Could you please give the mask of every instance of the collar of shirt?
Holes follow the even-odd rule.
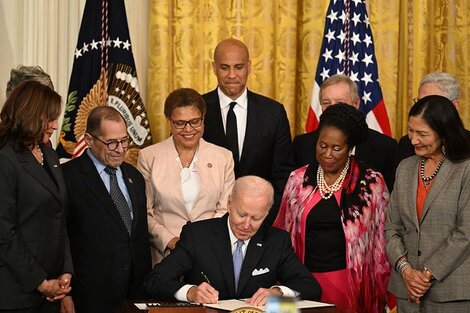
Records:
[[[223,123],[224,131],[226,131],[226,121],[231,102],[237,102],[237,106],[234,107],[234,112],[236,116],[237,120],[238,145],[239,149],[239,160],[241,157],[243,152],[244,140],[246,131],[248,110],[247,111],[248,102],[247,95],[247,91],[246,87],[243,92],[238,98],[234,100],[228,97],[218,88],[219,103],[221,111],[222,123]]]
[[[88,150],[87,148],[86,152],[92,161],[97,170],[100,177],[107,166],[107,165],[102,162],[97,158],[94,155],[89,148]],[[119,171],[120,173],[120,168],[118,166],[116,173],[117,176]]]
[[[231,229],[230,224],[229,218],[227,218],[227,225],[230,239],[231,247],[232,254],[233,254],[236,248],[236,242],[240,239],[236,238]],[[244,244],[242,247],[243,256],[245,256],[247,248],[248,245],[251,239],[252,238],[248,238],[250,239],[244,240]]]
[[[232,102],[235,102],[244,109],[247,110],[247,87],[243,92],[238,98],[234,100],[230,98],[223,93],[220,88],[217,88],[217,90],[219,98],[219,103],[222,111],[228,112],[229,108],[229,104]]]

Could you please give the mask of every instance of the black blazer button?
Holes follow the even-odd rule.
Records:
[[[418,250],[418,256],[421,256],[421,252],[422,251]]]

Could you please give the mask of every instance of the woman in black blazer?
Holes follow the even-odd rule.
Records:
[[[68,242],[65,225],[65,212],[66,194],[63,177],[55,151],[45,145],[58,125],[58,120],[61,110],[61,97],[49,87],[33,81],[27,81],[16,87],[6,101],[0,113],[0,298],[0,312],[59,312],[59,302],[70,290],[70,283],[72,270]]]

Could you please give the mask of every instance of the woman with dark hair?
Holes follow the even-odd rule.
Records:
[[[362,115],[353,107],[342,102],[328,107],[320,116],[319,135],[315,151],[317,161],[292,172],[285,188],[280,210],[274,225],[290,232],[295,252],[299,258],[310,270],[322,288],[322,301],[336,304],[338,312],[359,312],[376,313],[383,312],[386,301],[386,288],[390,270],[386,258],[383,230],[389,194],[382,174],[366,167],[357,161],[352,154],[354,147],[367,139],[368,127]]]
[[[206,103],[200,94],[192,88],[181,88],[170,93],[165,101],[164,112],[171,130],[171,135],[168,139],[148,147],[140,151],[137,166],[146,180],[148,220],[149,231],[152,247],[152,260],[154,264],[160,262],[175,246],[178,241],[181,230],[185,223],[222,216],[227,212],[227,200],[234,183],[234,163],[231,151],[207,142],[202,139],[206,109]]]
[[[70,291],[71,267],[70,255],[65,225],[65,214],[66,194],[64,182],[57,155],[51,148],[45,146],[57,125],[61,109],[61,97],[48,87],[36,81],[27,81],[17,86],[6,101],[0,113],[0,189],[2,193],[0,200],[0,312],[59,312],[59,301]]]
[[[462,122],[453,103],[445,97],[433,95],[422,98],[410,109],[408,123],[408,135],[415,151],[415,155],[403,160],[397,169],[395,185],[390,202],[385,230],[389,263],[396,269],[392,273],[389,286],[390,291],[397,296],[398,312],[470,312],[470,289],[467,284],[470,278],[470,143]]]

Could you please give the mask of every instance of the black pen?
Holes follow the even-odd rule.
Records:
[[[204,273],[204,272],[201,271],[201,275],[203,279],[206,283],[211,284],[208,278]]]

